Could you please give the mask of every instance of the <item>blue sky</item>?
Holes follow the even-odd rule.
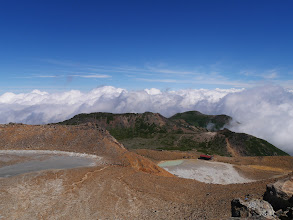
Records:
[[[221,88],[248,88],[261,84],[270,83],[293,89],[293,12],[293,1],[224,0],[182,1],[150,1],[94,1],[84,0],[12,1],[0,1],[0,93],[11,92],[26,92],[36,89],[52,92],[74,89],[88,91],[94,88],[107,85],[133,90],[143,89],[152,87],[164,90],[173,89],[204,88],[208,89]]]

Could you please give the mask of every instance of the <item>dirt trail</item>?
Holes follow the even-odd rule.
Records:
[[[180,142],[183,136],[186,136],[184,134],[180,136],[174,143],[175,146],[178,147],[178,145]]]
[[[239,157],[240,156],[238,152],[233,149],[230,144],[228,138],[225,139],[227,144],[226,147],[227,145],[227,150],[231,155],[233,157]]]
[[[103,170],[108,168],[110,166],[106,166],[104,167],[103,167],[100,169],[88,172],[78,181],[77,182],[73,182],[70,186],[72,187],[69,190],[65,191],[65,193],[72,192],[77,189],[79,188],[77,187],[83,183],[83,182],[87,180],[88,180],[91,176],[92,178],[94,173],[103,171]]]

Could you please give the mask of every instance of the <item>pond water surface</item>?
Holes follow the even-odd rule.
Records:
[[[34,172],[43,170],[56,169],[68,169],[80,167],[85,167],[94,166],[100,163],[102,158],[94,155],[82,154],[69,152],[55,151],[31,151],[27,150],[15,151],[10,151],[0,150],[0,177],[8,177],[30,172]]]

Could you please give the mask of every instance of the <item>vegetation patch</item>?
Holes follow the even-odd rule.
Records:
[[[226,115],[206,115],[196,111],[187,111],[189,112],[180,113],[176,114],[169,119],[174,120],[183,120],[187,122],[190,125],[197,127],[205,128],[212,131],[216,131],[221,129],[222,128],[232,120],[232,118]]]

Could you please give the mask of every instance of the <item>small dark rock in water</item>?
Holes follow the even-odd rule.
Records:
[[[249,201],[246,202],[240,199],[233,199],[231,203],[232,218],[233,217],[238,217],[250,219],[277,219],[275,215],[275,213],[271,205],[267,202],[263,200],[253,199]]]
[[[290,178],[288,178],[281,180],[280,180],[272,184],[268,184],[266,188],[266,191],[264,195],[263,199],[269,202],[273,207],[276,211],[280,209],[281,209],[286,212],[287,208],[292,208],[293,206],[293,177]]]

